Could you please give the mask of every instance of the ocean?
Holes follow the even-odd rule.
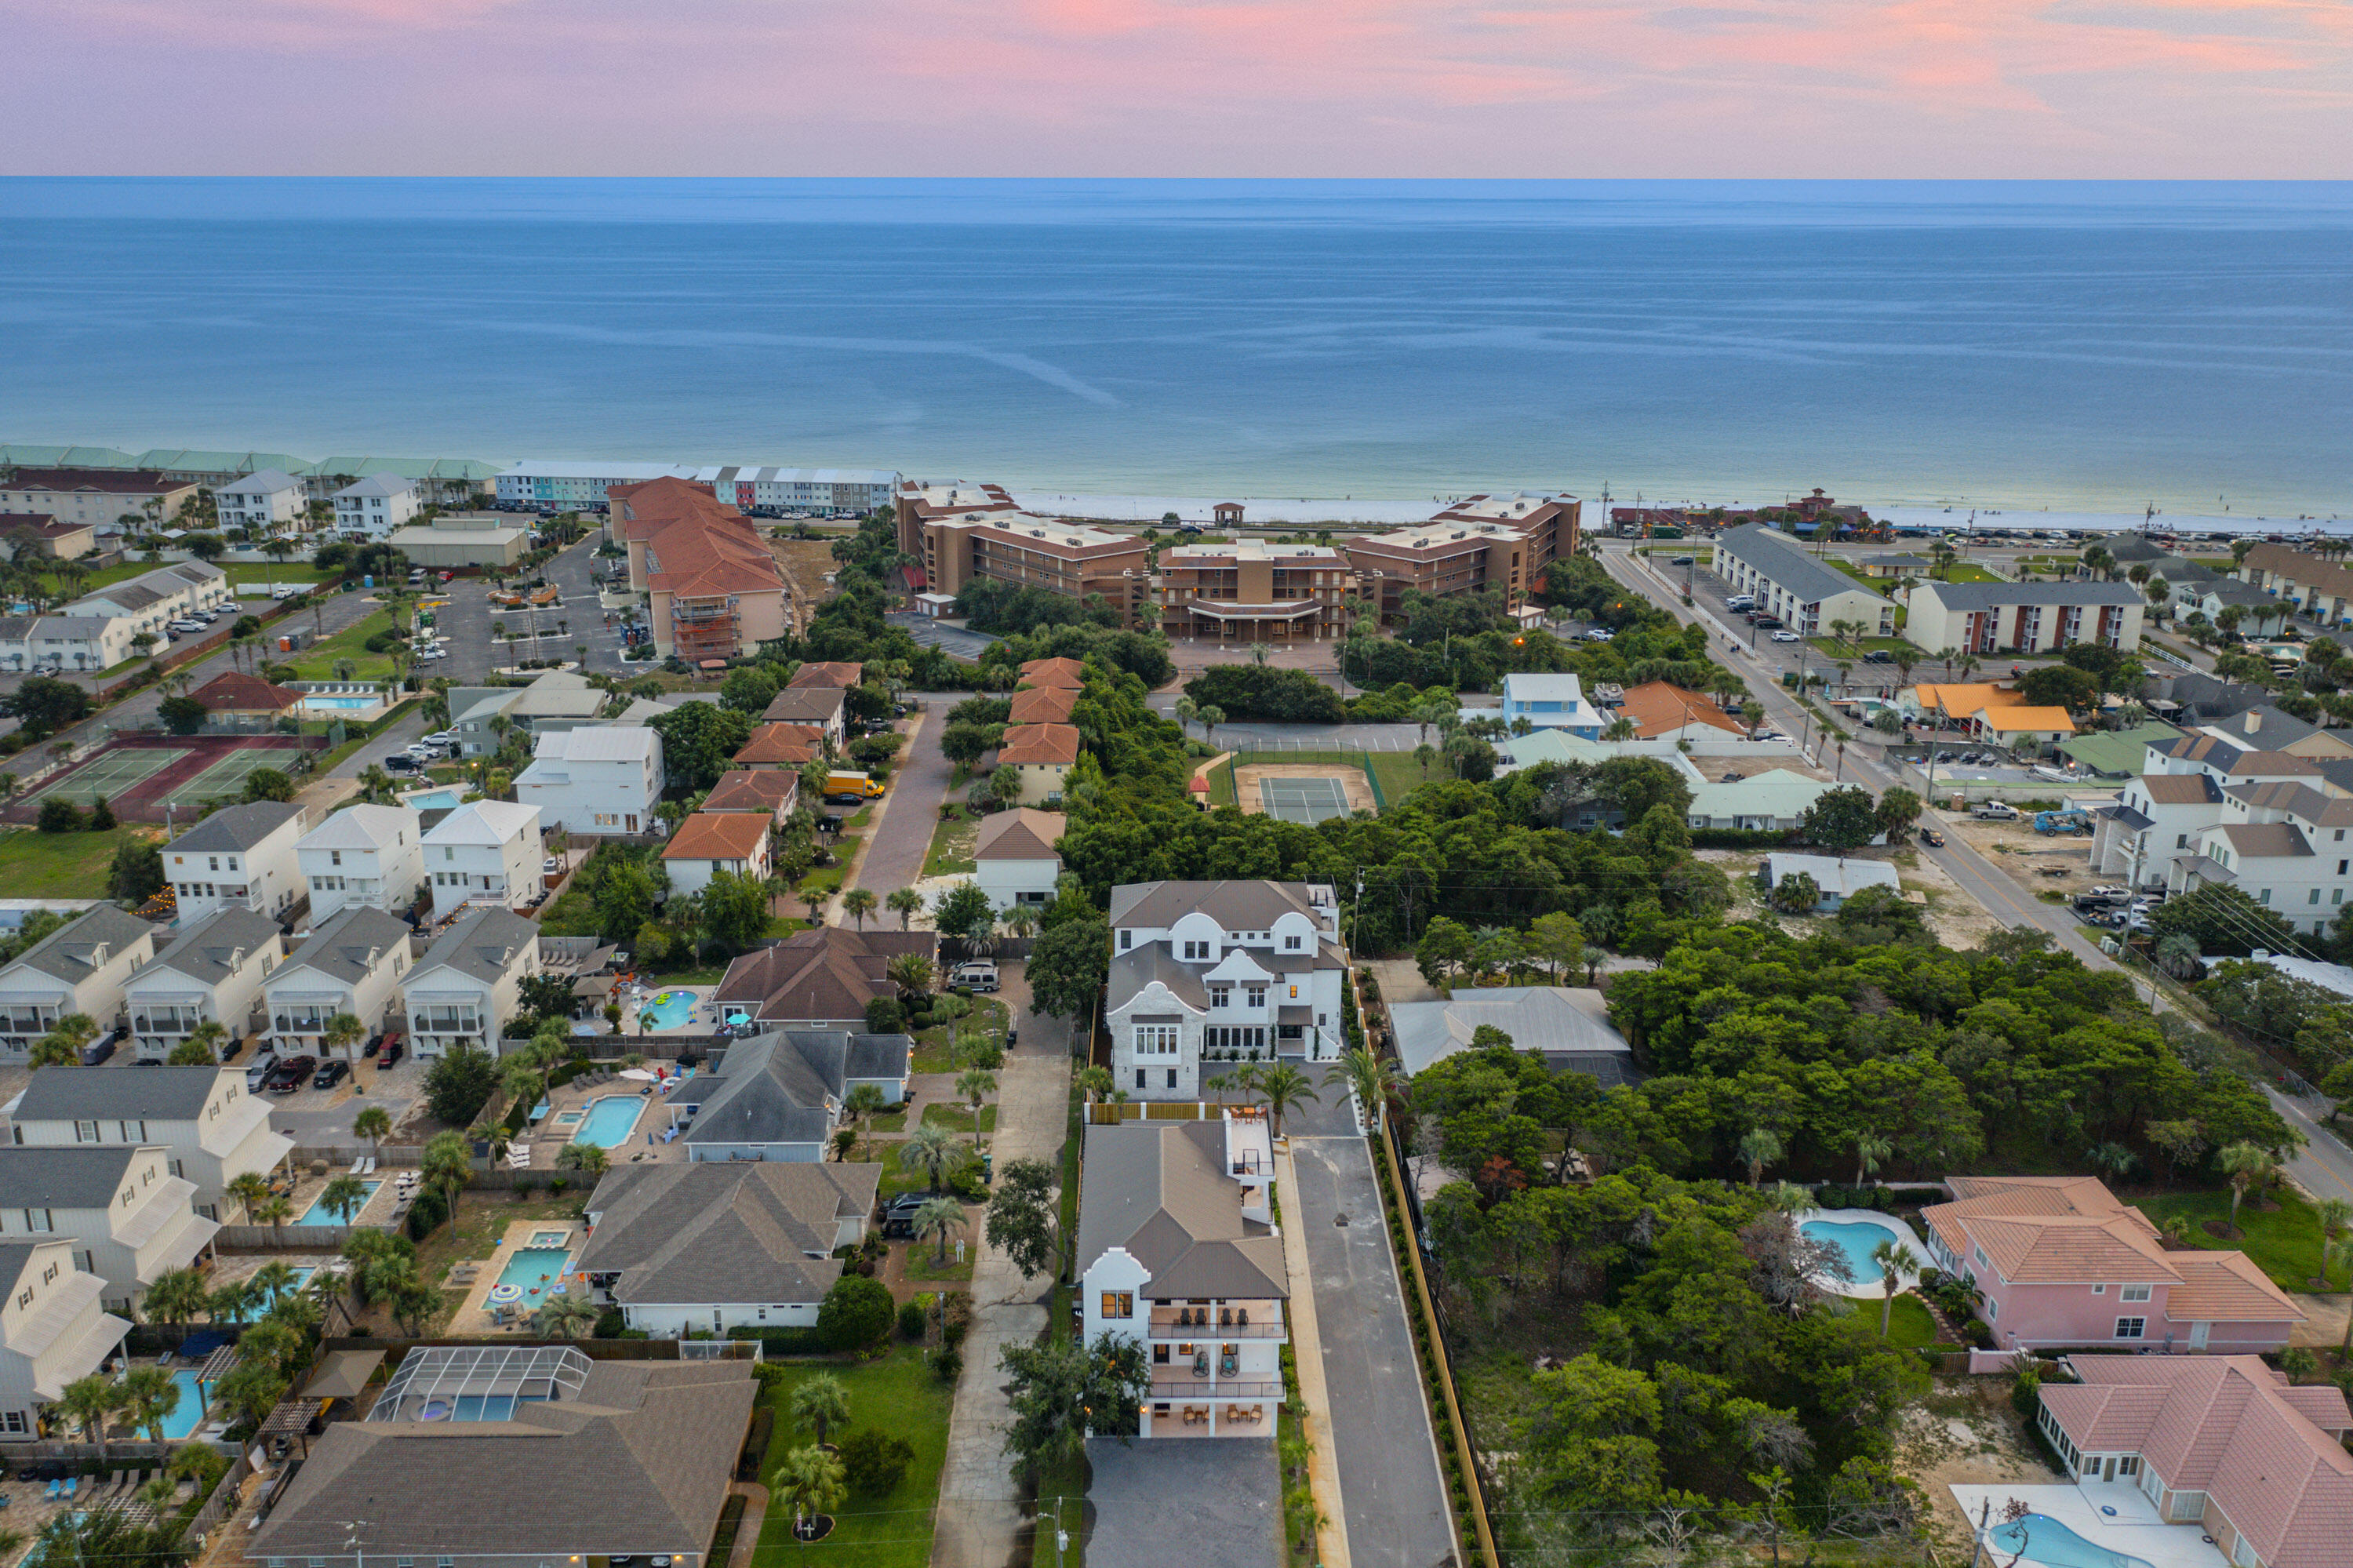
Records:
[[[511,460],[526,456],[893,468],[919,477],[997,480],[1027,493],[1359,497],[1405,503],[1501,486],[1670,502],[1761,503],[1816,487],[1866,503],[2284,517],[2353,515],[2353,185],[14,179],[0,184],[0,440]]]

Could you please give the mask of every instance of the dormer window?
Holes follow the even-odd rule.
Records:
[[[1183,944],[1183,959],[1189,960],[1206,960],[1211,958],[1211,944],[1206,940],[1186,940]]]

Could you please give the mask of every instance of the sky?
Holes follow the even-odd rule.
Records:
[[[1503,177],[2344,178],[2353,172],[2353,6],[2345,0],[0,0],[13,64],[0,106],[0,173],[21,175],[1194,175]]]

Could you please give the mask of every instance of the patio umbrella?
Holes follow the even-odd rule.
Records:
[[[492,1287],[486,1298],[489,1303],[499,1305],[508,1305],[522,1300],[523,1292],[521,1287],[509,1284],[501,1284]]]
[[[642,1068],[623,1068],[617,1075],[623,1078],[645,1081],[656,1081],[658,1075],[651,1071]]]

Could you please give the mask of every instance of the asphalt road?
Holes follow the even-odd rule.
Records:
[[[913,732],[902,753],[854,884],[875,894],[878,899],[918,881],[943,802],[947,799],[953,765],[939,750],[939,737],[945,726],[945,710],[959,698],[952,696],[924,702],[922,711],[895,725],[900,733]],[[830,907],[828,918],[836,925],[843,921],[838,899]]]
[[[1697,620],[1709,626],[1716,656],[1744,676],[1774,723],[1797,735],[1806,713],[1758,660],[1747,654],[1736,626],[1745,634],[1746,624],[1725,618],[1719,599],[1684,607],[1680,602],[1682,574],[1661,566],[1664,582],[1623,548],[1605,548],[1601,558],[1608,571],[1685,623]],[[1948,833],[1943,849],[1915,843],[1915,852],[1936,863],[1988,911],[2011,927],[2034,927],[2052,933],[2059,946],[2094,968],[2124,969],[2081,935],[2067,906],[2042,904],[1970,846],[1959,833]],[[2310,1140],[2285,1163],[2291,1175],[2314,1196],[2353,1199],[2353,1150],[2318,1121],[2325,1102],[2294,1100],[2266,1084],[2264,1091],[2289,1123]],[[1844,755],[1844,775],[1879,792],[1904,781],[1880,764],[1874,750],[1854,746]],[[2151,998],[2158,1011],[2178,1011],[2160,991]]]

